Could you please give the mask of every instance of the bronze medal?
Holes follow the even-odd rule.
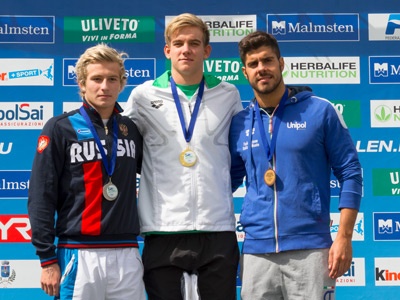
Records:
[[[276,180],[276,175],[275,171],[271,168],[270,168],[265,172],[264,176],[264,180],[267,185],[270,186],[274,185]]]

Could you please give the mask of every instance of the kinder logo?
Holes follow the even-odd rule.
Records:
[[[53,102],[3,102],[0,111],[0,129],[42,129],[44,125],[53,115]]]
[[[375,286],[400,286],[400,257],[386,257],[382,258],[375,258]]]
[[[267,32],[273,34],[280,41],[359,41],[359,14],[279,14],[277,15],[267,14]]]
[[[132,58],[128,58],[124,60],[125,70],[125,75],[127,78],[127,82],[126,86],[136,86],[141,84],[148,80],[155,79],[156,69],[156,63],[155,58],[147,58],[140,59]],[[77,60],[76,58],[64,58],[63,61],[63,86],[77,86],[76,77],[76,72],[75,67]]]
[[[370,103],[371,125],[372,128],[378,127],[383,128],[400,127],[400,100],[371,100]]]
[[[400,56],[370,56],[369,59],[369,84],[387,84],[400,83]]]
[[[355,241],[364,241],[364,214],[359,212],[354,226],[352,240]],[[332,239],[335,240],[339,227],[340,213],[332,213],[330,214],[331,218],[331,226],[330,230]]]
[[[285,68],[283,72],[283,76],[287,84],[360,84],[360,66],[359,57],[288,57],[283,60],[285,60]]]
[[[0,43],[24,43],[47,44],[53,44],[55,41],[55,16],[4,16],[0,16]]]
[[[241,223],[240,222],[240,214],[235,214],[236,224],[236,233],[238,242],[243,242],[245,237],[245,234],[244,229]]]
[[[393,14],[368,14],[369,41],[370,40],[398,41],[400,41],[400,13],[395,13]]]
[[[8,243],[21,242],[26,243],[31,241],[31,226],[29,220],[28,215],[0,215],[0,243]]]
[[[372,169],[373,185],[373,196],[389,196],[398,197],[400,194],[400,169]]]
[[[336,285],[339,286],[365,286],[365,258],[353,258],[353,260],[350,267],[348,271],[346,272],[340,277],[336,279]]]
[[[54,86],[54,80],[53,76],[54,72],[54,59],[0,59],[0,86]]]
[[[373,215],[374,221],[373,219],[374,229],[374,241],[400,241],[400,213],[392,212],[394,213],[374,213]]]
[[[28,192],[30,175],[31,171],[23,170],[19,171],[13,170],[0,170],[0,199],[26,199],[28,196]]]

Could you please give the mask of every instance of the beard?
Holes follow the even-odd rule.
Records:
[[[275,77],[272,79],[278,79],[276,80],[272,80],[270,84],[265,85],[261,85],[261,87],[257,84],[258,82],[257,80],[253,85],[252,83],[252,87],[258,94],[263,95],[267,95],[272,93],[281,85],[283,78],[282,80],[282,76],[278,77],[280,78],[275,78]]]

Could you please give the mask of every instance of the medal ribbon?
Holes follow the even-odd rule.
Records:
[[[113,128],[113,136],[112,151],[111,155],[110,164],[109,164],[107,156],[105,153],[103,145],[102,145],[99,137],[94,127],[92,122],[89,117],[83,106],[79,109],[88,126],[92,134],[100,152],[104,166],[109,177],[113,174],[115,167],[116,163],[117,151],[118,129],[117,123],[115,115],[114,114],[112,118]]]
[[[179,117],[182,129],[186,142],[189,143],[191,139],[193,134],[194,128],[198,113],[204,90],[204,77],[200,83],[198,92],[194,108],[189,125],[189,128],[186,130],[185,120],[179,98],[176,85],[171,75],[170,79],[172,94],[175,102]]]
[[[266,135],[264,128],[263,121],[261,115],[259,106],[258,101],[255,101],[255,108],[254,110],[256,115],[256,119],[259,127],[260,133],[261,141],[269,162],[272,160],[275,150],[277,135],[281,122],[281,118],[282,118],[285,105],[285,101],[287,100],[288,96],[288,89],[286,89],[284,94],[281,99],[274,115],[275,116],[273,128],[270,128],[272,137]],[[252,136],[251,129],[249,135]],[[250,145],[250,152],[251,150],[251,143]]]

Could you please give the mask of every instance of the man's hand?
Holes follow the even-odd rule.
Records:
[[[57,296],[59,295],[59,291],[61,274],[59,265],[56,263],[49,265],[42,268],[41,281],[41,287],[44,291],[47,294],[51,296]]]

